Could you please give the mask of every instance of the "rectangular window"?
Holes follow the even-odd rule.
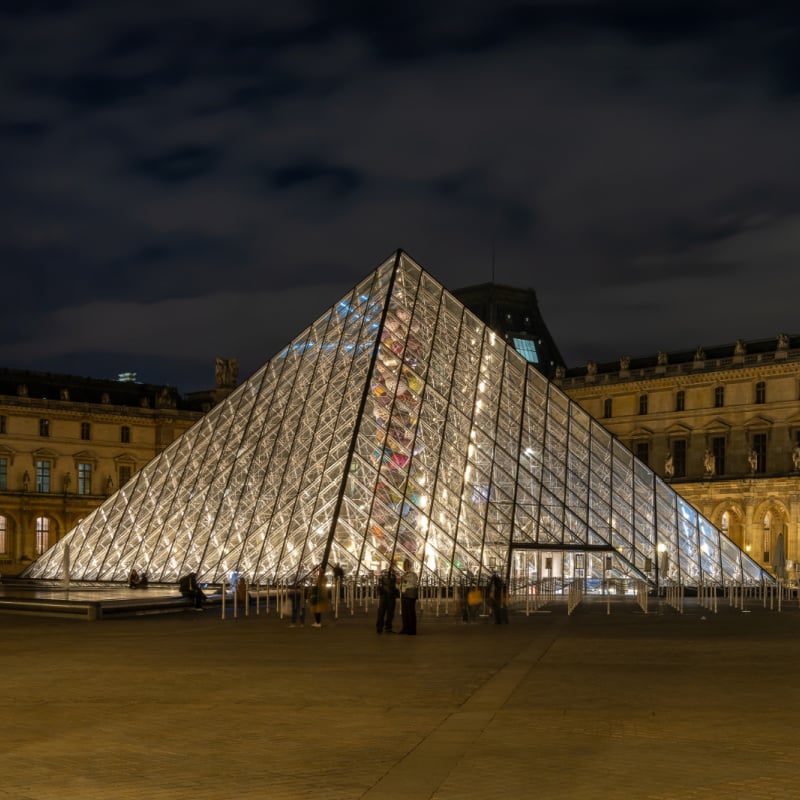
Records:
[[[762,381],[756,383],[755,392],[755,404],[766,404],[766,383]]]
[[[645,464],[648,464],[649,458],[649,442],[637,442],[635,446],[635,454],[638,459]]]
[[[80,495],[86,495],[91,494],[91,488],[92,468],[90,463],[77,463],[78,480],[77,493]]]
[[[675,410],[681,412],[685,410],[685,393],[682,389],[676,393]]]
[[[35,522],[36,528],[36,551],[37,555],[41,555],[49,548],[50,530],[49,519],[45,517],[38,517]]]
[[[81,422],[81,429],[80,438],[83,440],[89,440],[91,433],[91,426],[89,422]]]
[[[39,424],[39,435],[42,437],[49,437],[49,419],[40,419]]]
[[[5,415],[0,415],[0,434],[5,434],[6,432],[6,419]]]
[[[7,490],[8,466],[8,459],[4,457],[0,457],[0,491],[3,491]]]
[[[755,453],[756,461],[756,467],[755,471],[758,473],[766,473],[767,437],[767,433],[758,433],[753,435],[752,443],[753,447],[752,448]]]
[[[720,408],[724,406],[724,387],[719,386],[715,388],[714,393],[714,407]]]
[[[644,394],[639,396],[639,415],[646,415],[648,412],[648,395]]]
[[[121,426],[120,433],[121,439],[119,440],[123,443],[130,443],[130,428],[127,426]]]
[[[714,461],[715,473],[722,476],[725,472],[725,437],[713,437],[711,442],[712,446],[712,453],[714,457]]]
[[[604,402],[604,410],[603,414],[604,418],[612,418],[612,400],[607,398]]]
[[[535,342],[527,338],[513,337],[513,343],[516,351],[526,359],[529,363],[538,363],[539,359],[536,347]]]
[[[0,553],[6,554],[8,551],[7,522],[6,517],[0,514]]]
[[[686,462],[687,442],[683,439],[674,440],[673,446],[674,464],[674,477],[686,477]]]
[[[131,466],[127,465],[120,465],[118,469],[119,486],[122,486],[127,483],[130,479],[132,474],[132,470]]]
[[[49,493],[50,491],[50,485],[51,465],[50,461],[40,460],[35,461],[36,471],[36,492]]]

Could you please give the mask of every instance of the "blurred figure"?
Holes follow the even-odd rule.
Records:
[[[322,613],[328,609],[328,594],[324,569],[320,567],[316,580],[311,588],[309,600],[312,611],[314,615],[314,621],[311,626],[317,628],[322,627]]]
[[[489,585],[489,599],[496,624],[508,624],[507,596],[505,583],[497,572],[494,572]]]
[[[141,580],[139,575],[135,568],[131,570],[129,577],[129,588],[137,588],[140,586]]]
[[[195,572],[191,572],[180,579],[179,584],[180,593],[184,596],[192,599],[196,610],[202,610],[206,600],[206,597],[199,585],[197,581],[197,577]]]
[[[392,626],[396,603],[399,592],[397,585],[397,576],[390,564],[380,577],[378,588],[379,599],[376,622],[376,629],[378,634],[385,633],[393,633]]]
[[[304,628],[305,618],[305,587],[300,581],[296,581],[291,588],[289,593],[291,606],[291,618],[290,627],[296,627],[299,621],[300,626]]]
[[[418,584],[419,580],[417,574],[413,571],[411,559],[406,559],[403,564],[404,570],[401,582],[401,604],[402,626],[399,634],[416,635],[417,631],[417,622],[416,605],[418,593]]]

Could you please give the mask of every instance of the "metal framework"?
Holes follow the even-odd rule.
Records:
[[[430,581],[479,580],[495,571],[519,580],[638,578],[657,584],[744,584],[764,581],[762,569],[577,405],[452,296],[405,253],[399,250],[29,567],[26,577],[99,581],[124,581],[133,567],[153,581],[173,581],[192,570],[204,581],[220,582],[235,570],[251,582],[278,583],[303,579],[320,565],[338,563],[353,578],[408,560]]]

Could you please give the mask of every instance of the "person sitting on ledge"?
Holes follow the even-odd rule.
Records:
[[[197,581],[197,577],[195,572],[191,572],[180,579],[179,584],[179,588],[182,595],[192,599],[196,610],[202,610],[205,603],[206,597]]]

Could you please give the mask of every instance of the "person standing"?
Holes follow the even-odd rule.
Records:
[[[508,620],[507,597],[505,584],[498,572],[494,572],[490,581],[489,588],[489,597],[491,606],[496,624],[507,624]]]
[[[416,605],[418,593],[418,575],[413,571],[411,559],[406,559],[403,564],[404,570],[401,582],[401,604],[402,626],[399,634],[416,635],[417,631],[417,624]]]
[[[301,581],[296,581],[290,591],[291,615],[291,620],[290,627],[296,627],[299,621],[300,626],[304,628],[305,618],[305,588]]]
[[[396,599],[399,593],[397,586],[397,578],[391,563],[381,575],[378,586],[379,599],[376,622],[376,630],[378,634],[385,633],[393,633],[392,628]]]
[[[314,621],[310,627],[322,628],[322,615],[323,611],[327,610],[328,604],[327,588],[324,568],[321,567],[318,571],[317,577],[311,588],[309,600],[312,612],[314,615]]]

